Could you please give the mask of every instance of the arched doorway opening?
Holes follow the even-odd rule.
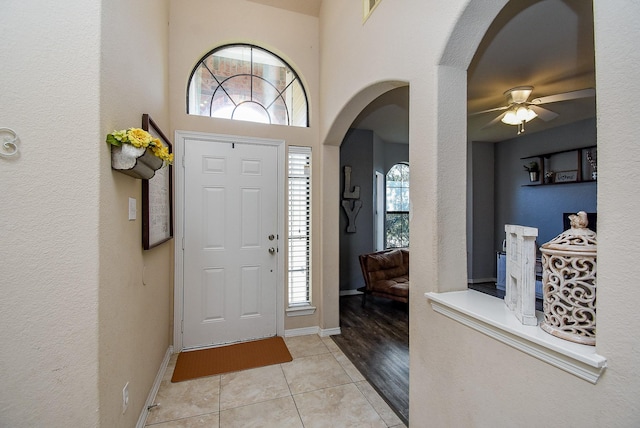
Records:
[[[409,87],[405,85],[385,92],[377,97],[359,112],[348,129],[340,146],[340,193],[337,206],[340,211],[339,230],[339,276],[340,296],[339,300],[341,335],[332,337],[336,343],[376,390],[382,395],[404,422],[408,423],[409,409],[408,404],[409,382],[408,303],[370,296],[364,306],[361,294],[365,284],[358,256],[385,249],[385,220],[388,216],[384,209],[387,205],[385,186],[385,177],[394,166],[403,165],[408,168],[409,161]],[[408,189],[398,189],[407,199],[402,207],[406,212],[406,233],[408,228]]]
[[[502,9],[485,34],[470,64],[467,77],[469,162],[468,167],[468,267],[469,287],[501,297],[504,293],[504,280],[500,275],[504,266],[503,241],[505,224],[517,224],[538,228],[538,246],[563,232],[563,213],[582,210],[595,213],[597,209],[597,182],[591,179],[591,167],[586,159],[582,160],[581,173],[576,179],[579,185],[531,187],[535,184],[553,184],[556,171],[578,169],[575,149],[594,146],[588,150],[596,159],[595,58],[594,47],[593,4],[577,0],[546,1],[510,2]],[[527,98],[520,106],[532,112],[534,117],[520,127],[508,125],[508,103],[518,98],[510,93],[511,88],[523,88],[522,96]],[[537,182],[531,182],[523,166],[532,162],[541,168]],[[565,151],[563,155],[521,159],[531,155]],[[542,306],[542,279],[537,281],[538,307]],[[536,32],[543,27],[543,32],[531,39],[532,28]]]

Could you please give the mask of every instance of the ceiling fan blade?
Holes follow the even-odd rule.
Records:
[[[586,98],[595,96],[595,89],[591,88],[581,90],[573,91],[542,97],[536,98],[531,101],[531,103],[536,105],[557,102],[570,100],[582,98]]]
[[[536,105],[530,105],[529,108],[535,112],[541,120],[548,121],[555,119],[558,116],[558,114],[554,112],[538,106]]]
[[[473,116],[490,112],[499,111],[505,110],[509,108],[509,106],[501,106],[503,107],[499,107],[485,110],[477,112],[471,113],[467,116]]]
[[[490,122],[483,126],[481,129],[482,130],[491,126],[492,126],[501,121],[501,119],[505,116],[506,112],[499,115]]]

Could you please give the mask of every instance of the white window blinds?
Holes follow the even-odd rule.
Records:
[[[311,148],[305,147],[290,146],[288,153],[288,296],[289,306],[310,304],[311,288],[311,177],[310,171],[311,165]]]

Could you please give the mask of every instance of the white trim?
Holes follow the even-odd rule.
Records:
[[[284,336],[287,337],[303,336],[307,335],[318,334],[320,330],[318,326],[314,326],[316,327],[311,327],[292,329],[286,330]]]
[[[341,330],[340,327],[335,327],[337,328],[325,329],[321,329],[319,333],[319,336],[322,337],[326,337],[334,335],[339,335],[341,334]]]
[[[341,290],[339,293],[340,297],[341,296],[362,295],[363,293],[355,289],[350,289],[352,290]]]
[[[364,6],[363,15],[363,25],[369,17],[377,7],[382,0],[375,0],[375,4],[371,7],[369,7],[369,0],[363,0],[363,8]]]
[[[285,201],[285,182],[287,174],[285,167],[285,140],[280,140],[251,137],[176,130],[174,141],[175,199],[175,224],[174,228],[175,262],[174,285],[174,320],[173,341],[176,353],[183,349],[183,338],[182,325],[184,305],[183,299],[184,285],[184,252],[183,248],[184,230],[184,199],[185,195],[184,186],[185,175],[184,166],[185,139],[208,141],[214,139],[221,142],[270,145],[277,147],[278,165],[278,190],[278,236],[285,237],[285,217],[284,213]],[[285,332],[284,325],[285,312],[284,304],[277,304],[276,309],[276,335],[283,336]],[[284,284],[284,272],[285,268],[284,257],[278,257],[278,268],[277,284]],[[276,296],[277,302],[285,302],[285,288],[277,285]]]
[[[375,208],[374,223],[375,247],[376,251],[380,251],[384,250],[385,232],[384,218],[385,216],[385,175],[379,171],[375,171]]]
[[[503,300],[472,290],[440,293],[426,293],[425,297],[430,301],[433,310],[506,344],[589,382],[595,384],[607,366],[607,359],[596,353],[596,347],[584,345],[560,339],[545,332],[537,326],[526,326],[520,323],[512,312],[508,309]],[[537,311],[538,321],[542,320],[543,314]]]
[[[155,399],[159,389],[170,359],[173,353],[173,347],[170,345],[166,352],[160,367],[155,378],[155,380],[149,393],[146,402],[142,409],[138,420],[135,428],[144,428],[149,411],[150,406],[154,404]]]
[[[310,335],[316,334],[322,337],[327,337],[333,335],[340,335],[341,331],[340,327],[333,328],[327,329],[321,329],[317,326],[313,327],[308,327],[304,328],[290,329],[285,331],[285,337],[292,337]]]
[[[291,306],[285,310],[287,317],[311,315],[315,313],[317,307],[309,305],[301,305],[297,306]]]

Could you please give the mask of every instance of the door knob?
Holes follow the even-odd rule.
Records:
[[[276,250],[274,247],[270,247],[268,250],[270,254],[275,254]]]

